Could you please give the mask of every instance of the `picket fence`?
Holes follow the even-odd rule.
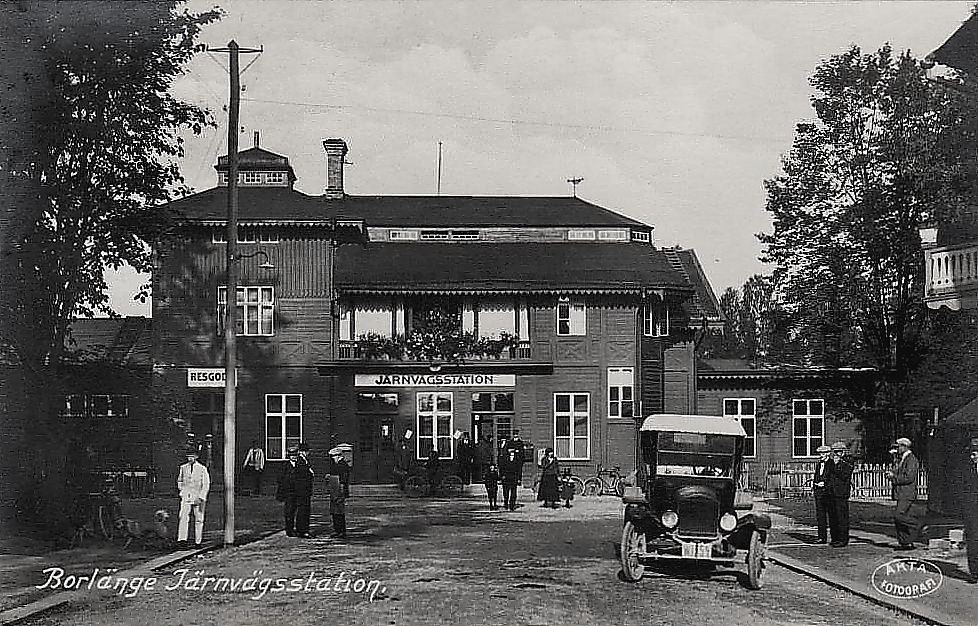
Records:
[[[768,464],[763,487],[766,492],[777,493],[778,497],[803,497],[811,494],[816,466],[816,462],[777,462]],[[855,465],[852,477],[851,499],[886,501],[891,499],[891,484],[887,477],[888,465],[868,464],[859,463]],[[917,499],[927,499],[927,473],[922,467],[918,475]],[[761,485],[750,483],[755,488]]]

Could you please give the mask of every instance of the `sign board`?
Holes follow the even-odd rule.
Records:
[[[187,368],[187,387],[202,387],[221,388],[225,387],[225,368]],[[238,374],[236,369],[235,376],[236,387],[237,386]]]
[[[512,374],[451,374],[441,373],[419,374],[406,374],[381,373],[377,374],[355,374],[355,387],[516,387],[516,376]]]

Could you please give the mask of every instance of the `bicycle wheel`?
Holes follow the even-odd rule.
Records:
[[[428,490],[428,481],[422,476],[415,475],[407,478],[405,482],[405,492],[409,495],[417,497],[427,494]]]
[[[625,486],[624,482],[621,478],[617,478],[614,484],[614,492],[619,498],[624,496]]]
[[[592,477],[584,481],[582,491],[582,496],[598,496],[602,494],[603,488],[602,482],[597,478]]]
[[[454,496],[459,495],[463,492],[464,484],[461,478],[455,475],[448,475],[444,477],[439,485],[439,490],[447,495]]]
[[[574,492],[577,494],[583,494],[584,488],[584,481],[577,476],[571,474],[570,479],[574,485]]]

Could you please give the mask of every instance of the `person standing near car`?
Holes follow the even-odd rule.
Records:
[[[828,543],[828,530],[830,526],[835,526],[831,519],[831,510],[832,512],[829,475],[832,463],[830,446],[823,445],[818,447],[816,451],[819,456],[819,460],[816,465],[813,481],[813,494],[815,507],[817,530],[817,543],[822,544]]]
[[[850,524],[849,515],[849,500],[851,493],[851,479],[854,467],[848,457],[846,444],[842,441],[831,444],[832,463],[828,478],[830,485],[830,505],[833,509],[829,520],[835,524],[830,528],[833,547],[844,547],[848,545]]]
[[[900,458],[893,470],[887,474],[892,484],[891,496],[896,502],[893,518],[898,544],[895,550],[915,550],[914,541],[919,539],[920,531],[919,523],[913,514],[912,508],[917,496],[919,464],[917,459],[911,450],[911,441],[907,438],[898,438],[895,443]]]
[[[304,538],[311,538],[310,527],[311,499],[313,487],[314,473],[308,460],[308,456],[310,448],[307,443],[303,442],[298,445],[298,456],[295,469],[295,487],[296,511],[295,532],[297,537]]]

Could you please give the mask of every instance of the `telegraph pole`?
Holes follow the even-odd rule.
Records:
[[[235,540],[235,526],[234,503],[236,457],[236,376],[237,363],[236,344],[238,267],[237,244],[238,190],[238,124],[240,101],[239,53],[260,53],[261,49],[241,49],[235,41],[231,40],[226,48],[208,49],[215,52],[227,52],[229,57],[230,91],[228,132],[228,194],[227,217],[226,266],[227,279],[225,305],[225,392],[223,472],[224,476],[224,546],[233,545]]]

